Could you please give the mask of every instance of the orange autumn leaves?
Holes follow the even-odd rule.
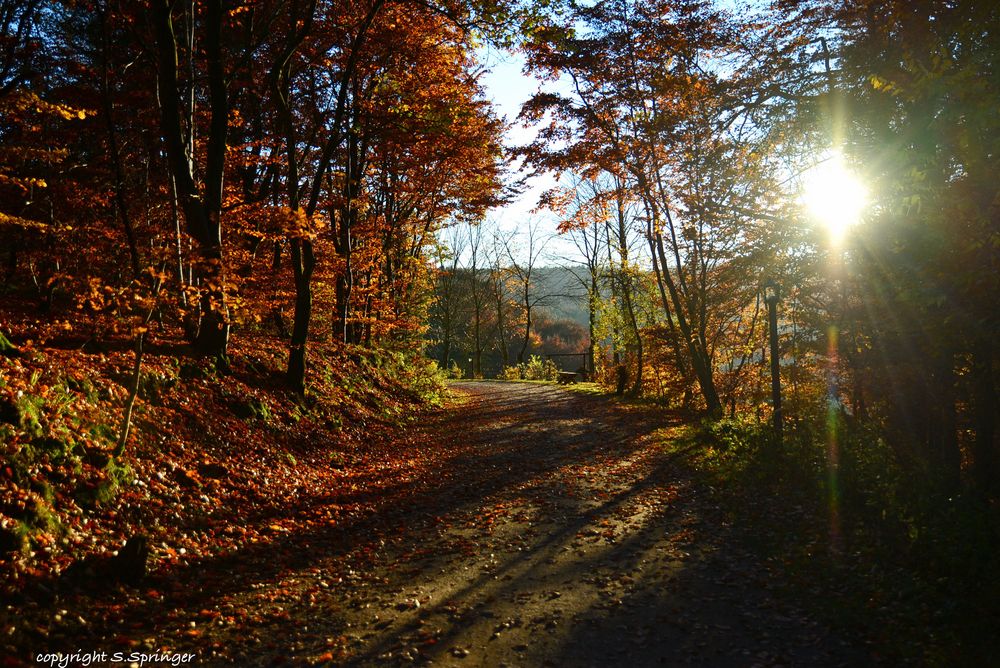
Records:
[[[335,313],[345,342],[378,346],[381,340],[418,347],[430,293],[428,252],[442,227],[480,215],[499,200],[503,123],[495,117],[477,82],[472,16],[491,8],[479,2],[448,3],[448,12],[401,0],[313,3],[266,0],[219,12],[217,3],[199,0],[193,3],[102,7],[89,2],[54,4],[51,23],[28,15],[22,42],[9,55],[13,63],[36,53],[53,67],[50,78],[28,78],[0,93],[0,109],[6,122],[0,154],[0,245],[13,249],[7,264],[12,282],[82,316],[78,330],[129,331],[109,321],[132,310],[108,305],[145,290],[135,278],[155,273],[159,302],[157,322],[197,343],[206,320],[221,334],[205,338],[201,353],[225,353],[229,325],[271,328],[278,337],[288,337],[295,319],[307,320],[299,346],[326,332]],[[316,302],[313,316],[294,303],[307,298]]]

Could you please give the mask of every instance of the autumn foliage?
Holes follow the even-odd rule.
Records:
[[[550,83],[523,106],[522,120],[539,124],[539,135],[522,153],[535,167],[574,175],[544,199],[586,257],[593,323],[605,322],[601,342],[613,355],[609,384],[720,415],[768,420],[773,409],[764,292],[768,283],[778,286],[777,352],[787,423],[805,433],[832,419],[873,426],[904,468],[937,490],[995,489],[998,468],[996,381],[996,286],[983,280],[997,261],[996,188],[982,179],[987,165],[995,166],[997,125],[986,109],[998,96],[992,69],[997,11],[973,4],[790,2],[742,10],[714,3],[608,1],[575,6],[535,29],[526,48],[530,68]],[[844,163],[856,174],[869,198],[854,230],[845,212],[825,230],[802,203],[811,173],[825,165]],[[828,179],[825,206],[833,210],[849,195]]]
[[[431,253],[440,229],[480,215],[499,200],[503,126],[484,97],[475,74],[474,39],[501,38],[511,13],[488,3],[342,2],[43,2],[0,2],[0,251],[3,261],[0,313],[0,440],[2,444],[0,550],[8,584],[63,569],[81,548],[69,539],[79,514],[109,517],[100,509],[143,504],[154,516],[163,496],[133,487],[139,479],[155,487],[169,472],[143,471],[143,465],[170,460],[182,487],[201,488],[207,478],[231,482],[226,431],[238,450],[254,440],[251,427],[284,422],[293,432],[306,425],[341,443],[400,419],[404,407],[430,402],[439,390],[434,369],[418,358],[431,294]],[[105,538],[152,532],[150,518],[111,510],[111,524],[87,531],[102,553],[117,546]],[[230,427],[191,432],[186,420]],[[185,452],[166,453],[168,440]]]

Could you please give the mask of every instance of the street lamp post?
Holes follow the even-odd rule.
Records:
[[[764,285],[764,296],[768,309],[770,353],[770,362],[772,393],[774,430],[778,444],[781,444],[783,435],[780,381],[780,360],[778,350],[777,307],[779,299],[779,292],[777,284],[772,280],[768,280]]]

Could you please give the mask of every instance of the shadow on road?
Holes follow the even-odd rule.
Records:
[[[158,596],[123,605],[119,619],[141,619],[139,625],[90,627],[91,637],[131,646],[145,644],[196,652],[202,665],[334,662],[351,665],[388,665],[432,661],[436,665],[837,665],[870,658],[772,597],[764,568],[727,541],[728,528],[656,444],[656,431],[679,423],[679,416],[622,407],[602,397],[577,394],[546,385],[481,382],[454,386],[463,399],[396,443],[372,444],[358,465],[344,471],[341,490],[311,489],[284,507],[257,514],[224,507],[211,521],[242,523],[260,531],[280,520],[292,528],[233,553],[202,558],[158,572],[148,585]],[[49,651],[78,649],[81,637],[53,638]]]

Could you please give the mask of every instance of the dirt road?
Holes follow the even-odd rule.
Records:
[[[455,401],[393,440],[338,454],[317,443],[317,465],[332,471],[334,483],[304,484],[268,511],[219,507],[230,519],[217,530],[253,529],[254,539],[239,548],[161,567],[139,588],[118,588],[114,595],[78,595],[52,601],[56,621],[40,624],[41,606],[25,622],[39,629],[32,651],[170,652],[191,654],[196,665],[479,666],[865,666],[875,662],[858,641],[836,636],[774,592],[782,573],[739,547],[724,516],[661,447],[675,426],[660,411],[624,408],[605,398],[575,393],[552,385],[464,382],[453,385]],[[268,491],[266,471],[260,471],[261,490]]]
[[[585,396],[545,385],[464,382],[453,387],[461,402],[427,426],[418,441],[440,449],[436,478],[404,507],[382,508],[379,525],[398,527],[400,534],[382,539],[353,566],[321,595],[330,599],[331,618],[317,629],[291,628],[285,637],[289,657],[322,657],[321,635],[335,636],[340,661],[354,666],[431,662],[435,665],[492,666],[639,666],[868,665],[873,659],[771,594],[771,575],[730,540],[717,515],[654,444],[654,431],[670,426],[647,415],[613,407],[605,398]]]

